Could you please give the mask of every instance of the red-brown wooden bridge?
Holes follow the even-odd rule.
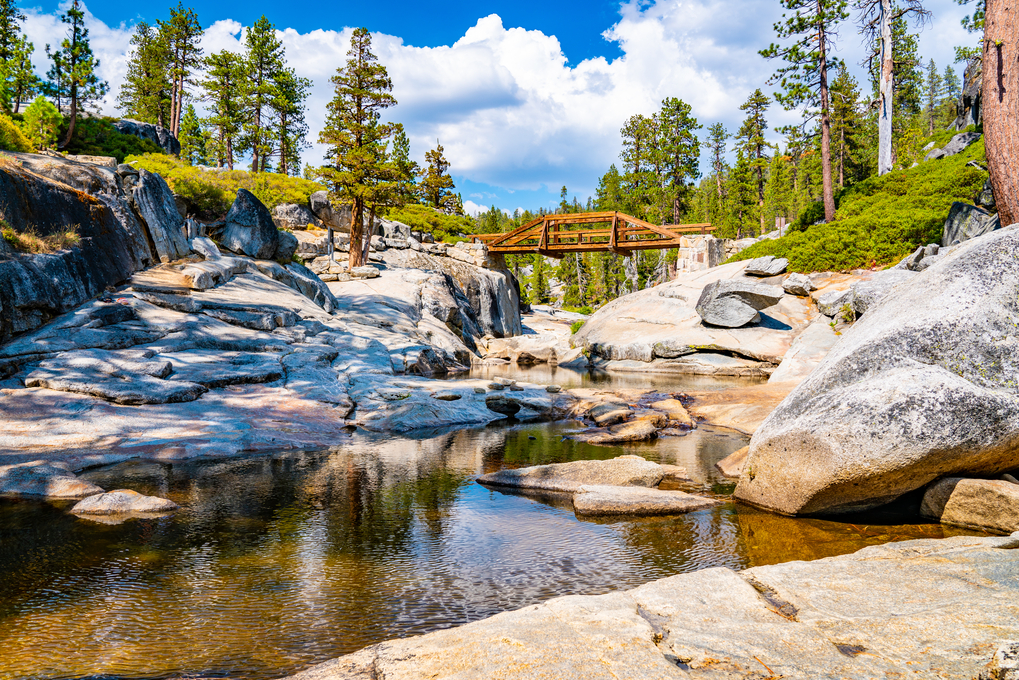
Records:
[[[592,252],[612,252],[627,256],[638,250],[680,248],[682,235],[696,233],[705,234],[714,230],[710,223],[663,225],[658,226],[623,213],[615,211],[565,214],[551,214],[538,217],[510,232],[501,234],[478,234],[471,237],[485,244],[490,254],[517,254],[536,253],[562,259],[567,253]],[[589,228],[569,229],[577,225]]]

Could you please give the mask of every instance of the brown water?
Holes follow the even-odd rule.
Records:
[[[946,534],[941,525],[913,524],[892,515],[853,518],[848,522],[782,518],[731,504],[676,517],[609,521],[577,520],[567,503],[486,489],[473,481],[478,474],[502,468],[633,453],[687,467],[705,492],[725,493],[732,489],[714,474],[713,463],[745,443],[743,436],[709,427],[647,445],[600,447],[561,440],[576,424],[560,423],[478,428],[420,439],[355,436],[328,452],[285,454],[251,460],[174,464],[130,462],[84,475],[108,489],[123,487],[171,498],[185,508],[172,517],[108,525],[68,516],[66,503],[0,500],[0,678],[168,678],[182,675],[262,679],[283,676],[373,643],[448,627],[565,594],[592,594],[630,587],[673,574],[717,566],[735,568],[848,553],[870,544]]]

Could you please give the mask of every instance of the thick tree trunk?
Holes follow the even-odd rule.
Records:
[[[70,144],[73,137],[76,125],[77,109],[77,98],[76,85],[72,85],[70,100],[70,119],[67,134],[60,148],[65,148]]]
[[[821,117],[821,144],[823,200],[825,213],[825,221],[830,222],[834,220],[835,214],[835,206],[833,188],[830,143],[831,143],[829,97],[827,78],[825,33],[823,25],[818,27],[819,66]],[[821,3],[818,1],[818,12],[821,13]]]
[[[983,127],[990,178],[1001,225],[1006,226],[1019,222],[1019,8],[1014,0],[987,0],[983,52],[983,76],[982,85]]]
[[[376,209],[374,203],[369,212],[368,226],[365,232],[364,242],[363,242],[361,251],[361,264],[368,264],[368,256],[371,244],[371,239],[373,235],[374,224],[376,217]]]
[[[349,268],[360,266],[364,264],[362,257],[362,246],[364,234],[363,223],[363,209],[364,207],[362,199],[355,197],[352,203],[349,254],[348,264]]]
[[[891,16],[892,11],[891,0],[881,0],[879,17],[881,38],[880,58],[879,107],[878,121],[879,127],[878,174],[883,175],[892,170],[892,128],[893,106],[893,66]]]
[[[839,184],[840,188],[844,188],[844,175],[845,153],[845,131],[844,126],[840,128],[839,161]]]

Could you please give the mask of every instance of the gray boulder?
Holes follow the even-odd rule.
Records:
[[[816,302],[819,312],[824,315],[830,317],[835,317],[841,314],[846,305],[853,305],[854,290],[851,288],[845,290],[835,291],[831,291],[817,297]]]
[[[342,206],[338,208],[334,208],[326,191],[319,191],[311,194],[309,198],[309,207],[312,213],[326,226],[340,231],[349,232],[350,226],[350,213],[349,206]]]
[[[299,246],[299,242],[297,238],[294,234],[284,231],[279,231],[278,233],[276,250],[273,258],[278,262],[287,263],[291,262]]]
[[[948,246],[975,238],[1000,228],[1000,221],[998,217],[981,208],[959,202],[954,202],[951,207],[945,223],[941,245]]]
[[[169,500],[152,496],[146,496],[132,490],[121,489],[90,496],[79,502],[71,509],[71,514],[82,515],[108,515],[138,513],[166,513],[180,509],[177,504]]]
[[[296,204],[280,204],[273,209],[272,216],[279,229],[304,230],[311,226],[320,226],[321,222],[309,208],[305,206]]]
[[[942,158],[955,155],[961,152],[971,144],[976,142],[982,137],[981,133],[973,132],[964,132],[954,136],[944,148],[931,150],[925,157],[926,161]]]
[[[920,514],[943,523],[997,533],[1007,534],[1019,530],[1019,484],[1003,480],[960,478],[944,478],[933,484],[925,491]]]
[[[792,273],[783,281],[782,286],[783,290],[787,293],[798,296],[809,296],[810,292],[814,290],[815,287],[809,277],[803,274],[797,273]]]
[[[222,258],[222,255],[213,241],[206,237],[198,237],[193,239],[190,243],[192,251],[201,255],[207,260],[218,260]]]
[[[661,466],[638,456],[627,455],[608,460],[587,460],[529,467],[511,470],[502,470],[479,477],[477,482],[498,486],[506,486],[572,493],[578,492],[584,485],[598,485],[655,487],[665,474]]]
[[[286,271],[290,274],[291,279],[284,282],[297,290],[321,307],[327,312],[332,313],[338,306],[337,300],[323,281],[309,269],[298,263],[292,263],[285,266]],[[275,278],[280,275],[266,274]],[[283,280],[282,277],[276,280]]]
[[[784,293],[780,287],[757,283],[745,280],[718,280],[704,287],[695,308],[704,323],[712,325],[733,328],[742,326],[759,320],[758,311],[779,303]]]
[[[1015,334],[1016,292],[1019,288],[1019,224],[960,246],[872,308],[833,348],[822,362],[767,418],[752,438],[748,462],[736,490],[737,499],[789,514],[844,512],[879,506],[944,475],[992,476],[1016,467],[1015,442],[1019,437],[1019,337]]]
[[[251,192],[243,188],[238,190],[236,198],[225,219],[225,226],[221,240],[223,246],[234,252],[244,254],[256,259],[273,259],[278,245],[278,231],[268,210]]]
[[[579,516],[651,516],[681,514],[719,505],[722,501],[698,496],[675,490],[661,490],[653,488],[597,485],[586,485],[581,487],[573,497],[574,512]]]
[[[980,207],[991,210],[995,209],[996,204],[992,186],[989,177],[983,187],[975,202]]]
[[[743,273],[753,276],[766,277],[780,275],[785,271],[788,265],[788,258],[776,258],[773,256],[769,255],[750,260],[747,265]]]
[[[136,206],[146,225],[158,258],[164,263],[180,259],[189,254],[190,248],[184,235],[184,220],[177,208],[172,191],[160,175],[141,170],[133,194]]]
[[[160,126],[131,119],[122,119],[113,122],[114,127],[123,134],[128,134],[151,141],[160,147],[168,154],[179,155],[181,148],[179,141],[169,130]]]
[[[912,271],[897,269],[890,269],[877,272],[870,278],[856,283],[852,286],[853,294],[852,306],[857,316],[861,316],[887,296],[895,287],[904,281],[911,280],[916,274]]]

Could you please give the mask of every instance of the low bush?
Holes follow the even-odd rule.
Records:
[[[79,155],[112,156],[121,164],[128,156],[150,153],[165,155],[162,149],[152,141],[120,132],[113,124],[114,118],[81,118],[76,122],[74,136],[69,145],[62,150],[70,154]],[[59,134],[61,139],[66,135],[67,122],[66,119]]]
[[[31,152],[35,149],[32,144],[19,127],[9,116],[0,113],[0,149],[8,151],[25,152]]]
[[[952,203],[958,201],[971,203],[982,188],[988,172],[966,164],[971,160],[986,161],[982,139],[956,156],[924,162],[910,169],[893,171],[881,177],[872,177],[840,192],[835,221],[829,223],[806,224],[782,238],[758,242],[727,260],[732,262],[768,255],[789,258],[789,271],[805,273],[820,271],[838,271],[893,264],[922,245],[940,242],[945,221]],[[796,222],[810,222],[809,206]]]
[[[205,169],[187,164],[174,156],[163,154],[147,154],[140,156],[129,156],[126,161],[137,168],[160,174],[167,182],[173,191],[190,202],[199,217],[211,219],[225,215],[235,199],[237,191],[241,188],[249,190],[271,210],[280,204],[291,203],[307,205],[310,194],[325,188],[318,183],[310,180],[273,173],[252,173],[242,170]]]
[[[458,236],[474,233],[476,229],[476,225],[473,219],[468,217],[448,215],[429,206],[418,204],[409,204],[399,208],[391,209],[387,215],[388,219],[406,224],[415,230],[431,234],[438,241],[443,241],[451,243],[461,240]]]
[[[16,251],[33,254],[50,253],[76,246],[80,243],[80,236],[76,229],[70,228],[60,232],[44,236],[40,236],[33,228],[20,233],[5,223],[0,222],[0,234],[10,247]]]
[[[575,334],[584,326],[585,322],[584,320],[579,320],[571,324],[570,330],[571,328],[571,334]]]

